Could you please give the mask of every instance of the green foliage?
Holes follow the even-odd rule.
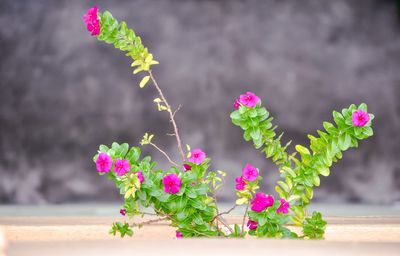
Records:
[[[220,233],[217,228],[214,222],[217,212],[214,198],[210,196],[215,190],[220,188],[225,173],[221,171],[213,172],[211,171],[206,175],[209,164],[209,159],[205,159],[201,165],[197,165],[187,162],[192,167],[191,171],[183,172],[175,167],[171,167],[169,171],[157,170],[155,161],[153,163],[148,155],[140,160],[140,148],[136,147],[129,148],[129,144],[123,144],[113,143],[111,147],[101,145],[98,152],[104,152],[110,155],[113,161],[117,159],[127,159],[130,163],[131,168],[130,172],[122,176],[118,176],[112,169],[108,174],[108,178],[114,181],[121,194],[124,195],[125,201],[124,206],[127,216],[142,215],[140,206],[153,208],[156,213],[161,216],[167,216],[170,221],[172,226],[177,228],[185,237],[204,236],[216,236]],[[163,177],[171,173],[176,173],[180,178],[182,183],[180,190],[177,194],[169,194],[164,192],[164,188],[162,182]],[[117,230],[122,235],[120,224],[114,224],[112,230],[114,234]],[[140,171],[143,173],[144,181],[141,185],[136,173]],[[96,154],[93,159],[95,162],[99,154]]]
[[[133,59],[131,66],[134,68],[133,73],[136,74],[140,72],[145,72],[150,70],[152,65],[159,64],[158,61],[154,60],[153,56],[143,44],[141,38],[135,34],[134,30],[128,28],[125,22],[119,22],[114,18],[110,12],[106,11],[103,13],[99,13],[101,32],[97,38],[101,41],[114,45],[114,47],[122,51],[127,52],[126,55]],[[151,77],[147,75],[142,78],[140,84],[141,89],[146,85],[150,78]]]
[[[343,151],[352,148],[358,147],[358,141],[369,137],[373,135],[373,131],[371,125],[374,116],[369,114],[370,120],[364,127],[357,127],[352,124],[352,113],[359,109],[367,112],[367,107],[364,103],[358,106],[353,104],[348,108],[343,109],[340,113],[336,111],[333,112],[334,123],[326,122],[323,123],[323,131],[317,129],[317,136],[309,135],[310,143],[309,148],[301,145],[295,145],[296,153],[288,154],[286,151],[290,143],[290,141],[283,146],[281,143],[281,138],[283,134],[277,135],[275,131],[277,127],[272,124],[273,118],[269,116],[268,111],[259,103],[253,109],[242,105],[236,110],[231,113],[232,123],[241,127],[244,131],[244,139],[247,141],[252,141],[256,149],[261,149],[267,158],[271,158],[278,165],[282,180],[277,182],[276,190],[280,197],[290,201],[292,216],[291,221],[298,225],[307,225],[308,222],[304,220],[305,216],[305,209],[314,195],[313,188],[320,185],[320,176],[329,176],[331,165],[341,159]],[[283,235],[284,231],[275,226],[274,222],[268,221],[269,226],[265,229],[262,224],[257,230],[257,236],[263,235],[272,236],[279,236]],[[264,230],[273,230],[277,233],[272,234]],[[309,232],[308,237],[314,237]],[[323,234],[323,229],[318,231]],[[264,216],[269,220],[270,216]],[[315,237],[320,236],[315,233]]]
[[[130,227],[128,223],[114,222],[109,233],[115,236],[118,232],[122,238],[126,235],[131,236],[133,235],[133,231]]]
[[[314,211],[312,216],[308,218],[305,218],[303,225],[303,233],[305,237],[312,239],[322,239],[324,235],[325,231],[325,227],[327,223],[326,221],[322,219],[321,213],[317,212]]]
[[[292,216],[285,214],[278,214],[276,211],[280,203],[277,201],[275,201],[274,205],[263,210],[265,211],[259,212],[250,211],[248,215],[251,220],[258,222],[257,229],[251,230],[250,229],[249,234],[255,236],[259,237],[280,238],[297,238],[297,234],[290,231],[286,226],[289,222]]]
[[[272,123],[273,119],[267,110],[258,103],[253,109],[242,105],[230,115],[233,123],[243,129],[245,141],[252,141],[255,148],[260,150],[278,166],[282,179],[278,181],[275,188],[280,197],[290,202],[291,214],[277,214],[278,201],[261,212],[248,212],[249,219],[258,222],[258,227],[247,233],[258,237],[287,238],[298,238],[297,234],[288,229],[287,224],[292,223],[303,227],[303,237],[314,239],[323,238],[326,223],[320,213],[314,212],[311,217],[305,217],[305,210],[314,194],[313,188],[320,185],[320,176],[329,176],[331,165],[341,159],[345,150],[358,147],[358,141],[374,135],[370,124],[374,117],[371,113],[370,120],[364,127],[357,127],[352,125],[352,113],[359,109],[367,112],[367,104],[353,105],[339,112],[333,111],[334,122],[323,122],[323,130],[317,130],[317,135],[308,135],[310,146],[296,145],[295,152],[288,154],[287,150],[292,141],[281,143],[282,133],[276,134],[277,126]],[[229,235],[225,235],[216,224],[217,210],[215,199],[216,193],[224,183],[225,172],[219,171],[208,171],[210,159],[206,159],[199,165],[183,162],[191,167],[191,171],[183,172],[174,166],[166,171],[156,169],[156,162],[152,161],[150,156],[141,157],[141,150],[137,147],[131,147],[126,143],[120,144],[114,143],[109,147],[101,144],[97,153],[105,152],[112,158],[113,162],[117,159],[127,159],[130,164],[130,172],[120,177],[112,169],[107,173],[100,173],[115,183],[125,201],[123,206],[129,219],[136,215],[143,215],[142,208],[152,207],[158,215],[168,218],[171,223],[184,237],[213,236],[243,237],[247,234],[237,224]],[[141,38],[123,22],[119,22],[108,12],[99,13],[101,32],[97,38],[126,53],[132,60],[133,74],[145,72],[139,84],[139,88],[144,88],[151,79],[161,97],[153,100],[158,110],[169,112],[183,159],[184,158],[175,122],[173,117],[177,110],[173,113],[151,73],[152,65],[159,64],[143,44]],[[237,192],[237,205],[248,204],[258,189],[259,178],[253,182],[246,181],[246,188]],[[165,193],[162,181],[164,176],[174,172],[182,180],[179,192],[175,194]],[[128,223],[115,222],[109,232],[114,235],[120,233],[121,237],[132,236],[133,232]],[[145,133],[140,145],[152,144],[153,135]],[[139,171],[145,180],[141,184]],[[98,154],[92,159],[96,161]]]

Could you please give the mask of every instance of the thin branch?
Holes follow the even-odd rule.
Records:
[[[134,223],[129,226],[132,227],[133,227],[146,225],[162,221],[167,219],[170,217],[162,217],[160,218],[151,220],[139,223]]]
[[[183,162],[186,160],[185,156],[183,152],[181,141],[179,134],[178,128],[176,123],[174,119],[174,116],[171,110],[171,106],[168,103],[165,97],[153,75],[150,69],[148,72],[150,77],[160,96],[162,100],[166,106],[170,117],[170,121],[172,122],[176,139],[177,140],[178,148],[180,154]]]
[[[228,228],[228,230],[232,233],[234,233],[233,229],[230,227],[228,223],[226,223],[224,219],[220,216],[216,216],[215,219],[220,222],[227,228]]]
[[[243,218],[241,230],[241,234],[239,235],[243,236],[244,228],[246,217],[248,211],[249,205],[247,205],[246,208]]]
[[[178,167],[180,166],[174,162],[168,155],[166,152],[161,149],[155,144],[151,142],[149,144],[155,148],[160,152],[167,158],[170,163]]]
[[[181,109],[182,105],[180,103],[178,107],[175,111],[174,111],[172,116],[175,117],[176,113]]]
[[[212,221],[213,221],[219,217],[223,215],[228,214],[232,211],[238,206],[236,205],[235,205],[227,211],[223,212],[220,213],[215,216]]]

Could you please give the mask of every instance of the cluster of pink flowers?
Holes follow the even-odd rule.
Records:
[[[240,176],[235,179],[236,183],[236,190],[244,190],[246,185],[246,181],[248,181],[252,182],[256,181],[259,174],[259,170],[250,164],[248,162],[242,170],[242,176]]]
[[[247,92],[244,94],[240,95],[239,99],[236,99],[234,103],[234,108],[237,109],[240,107],[240,103],[241,104],[250,108],[252,108],[256,106],[260,101],[260,99],[257,95],[252,92]]]
[[[271,206],[274,204],[274,200],[273,196],[264,194],[265,193],[257,192],[255,196],[251,202],[251,210],[257,212],[261,212],[266,209],[266,208]]]
[[[96,160],[96,168],[98,172],[103,173],[109,173],[112,167],[112,159],[107,153],[101,152]],[[124,159],[116,159],[114,163],[114,171],[119,175],[117,176],[122,176],[130,172],[130,164],[128,160]],[[145,179],[142,172],[140,170],[139,172],[135,172],[141,184],[142,183],[143,183]]]
[[[265,193],[258,192],[255,196],[251,202],[251,210],[257,212],[261,212],[267,208],[274,205],[275,200],[274,200],[273,196],[264,194]],[[280,201],[280,205],[275,212],[280,213],[288,213],[289,207],[290,209],[290,204],[285,199],[281,198]]]
[[[354,126],[361,127],[365,126],[368,122],[369,122],[370,118],[368,113],[362,110],[356,110],[352,115],[352,122]]]
[[[100,34],[100,21],[98,17],[98,10],[97,6],[95,6],[93,7],[88,9],[86,13],[84,14],[83,19],[88,31],[92,33],[91,34],[92,36],[96,36]]]
[[[164,191],[165,193],[174,194],[178,193],[180,190],[181,184],[181,180],[180,178],[177,174],[173,173],[165,176],[163,178]],[[190,152],[190,156],[188,160],[188,162],[192,163],[193,164],[198,165],[202,164],[206,157],[206,154],[200,149],[195,149]],[[192,166],[188,164],[183,164],[184,171],[190,171],[192,168]]]

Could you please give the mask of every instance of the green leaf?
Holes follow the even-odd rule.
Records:
[[[296,151],[303,155],[310,155],[310,153],[308,149],[301,145],[296,145],[295,147]]]
[[[144,70],[143,69],[142,67],[139,67],[137,68],[133,71],[133,74],[136,74]]]
[[[141,87],[139,88],[144,88],[145,86],[148,82],[150,78],[150,76],[145,76],[141,81],[139,86]]]
[[[285,192],[289,192],[290,190],[290,189],[286,183],[282,181],[277,181],[277,182],[280,186]]]
[[[236,200],[236,205],[240,205],[244,204],[248,202],[248,199],[246,198],[240,198]]]
[[[316,176],[313,176],[313,183],[315,186],[319,186],[320,184],[320,179],[318,175],[314,175]]]
[[[329,168],[325,167],[322,167],[318,169],[319,174],[322,174],[320,175],[327,177],[325,176],[329,176],[330,172]]]
[[[230,115],[231,119],[241,120],[239,119],[241,119],[241,115],[239,111],[237,110],[233,111]]]

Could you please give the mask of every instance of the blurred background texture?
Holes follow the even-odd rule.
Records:
[[[234,180],[246,163],[254,164],[264,173],[263,190],[273,194],[275,181],[279,178],[277,168],[250,144],[243,141],[241,129],[231,124],[229,115],[239,94],[250,90],[258,94],[275,119],[280,131],[285,131],[283,141],[293,140],[292,145],[309,143],[306,135],[322,128],[322,121],[332,121],[332,111],[364,102],[375,115],[373,137],[360,143],[359,148],[347,151],[340,163],[333,166],[331,176],[323,179],[315,194],[315,201],[329,203],[359,203],[389,205],[400,202],[400,22],[397,2],[386,0],[231,0],[180,0],[97,1],[1,0],[0,8],[0,204],[27,204],[101,202],[120,202],[120,196],[110,181],[98,176],[92,158],[99,144],[110,144],[114,141],[137,145],[145,132],[156,133],[155,142],[177,159],[175,140],[164,134],[172,132],[172,128],[165,113],[158,112],[153,102],[156,92],[150,85],[141,91],[138,87],[139,77],[133,76],[130,61],[123,53],[89,35],[81,18],[89,6],[96,5],[103,11],[109,9],[119,21],[125,20],[142,38],[144,43],[160,62],[153,71],[173,107],[183,104],[176,117],[185,144],[204,150],[212,159],[212,168],[228,171],[227,184],[220,195],[220,201],[234,201]],[[163,169],[168,165],[162,155],[146,146],[142,151],[153,156]]]

